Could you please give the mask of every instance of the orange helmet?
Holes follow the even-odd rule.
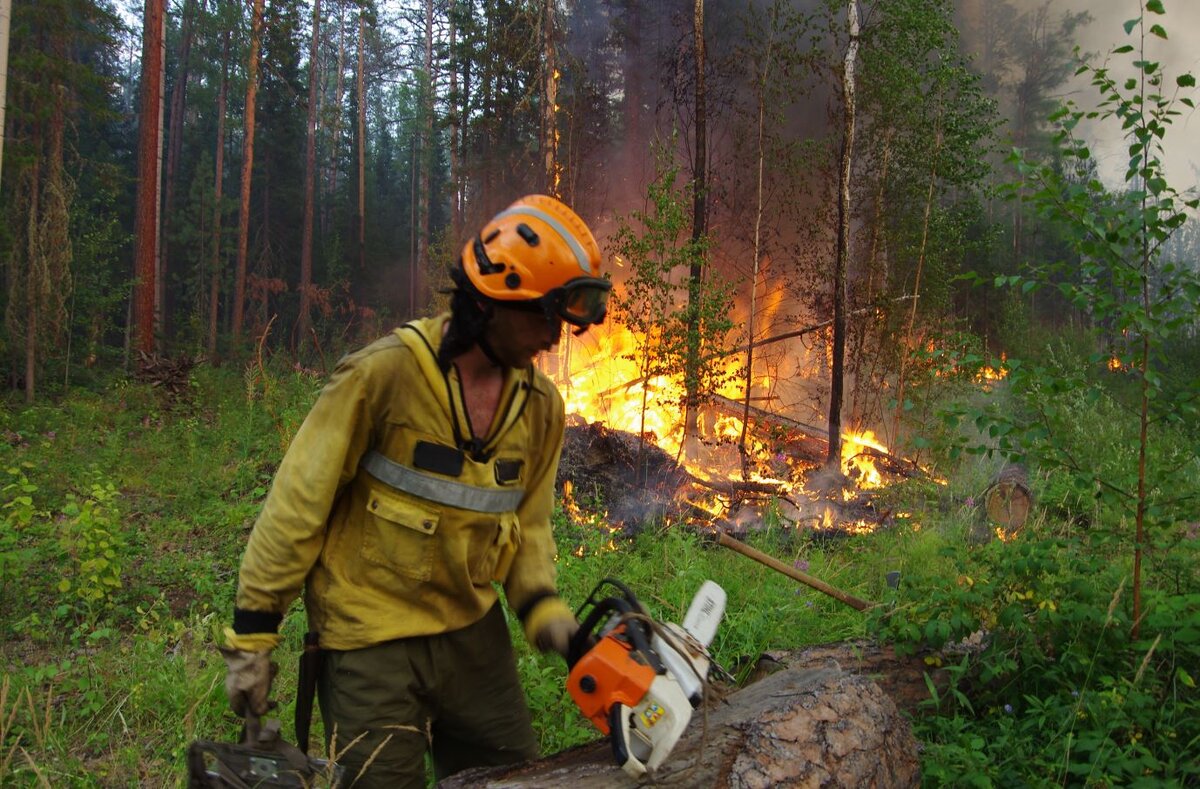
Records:
[[[600,276],[600,249],[588,227],[576,213],[557,199],[543,195],[529,195],[519,199],[485,225],[479,234],[464,246],[459,262],[471,285],[484,298],[517,306],[534,306],[575,326],[583,328],[603,320],[612,283]]]

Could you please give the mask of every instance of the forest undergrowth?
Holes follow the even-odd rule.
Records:
[[[986,454],[961,453],[952,465],[943,457],[948,483],[908,482],[879,492],[879,503],[910,514],[876,533],[829,540],[767,516],[752,544],[878,606],[863,614],[705,541],[683,527],[646,529],[634,539],[614,541],[600,513],[579,518],[556,513],[561,593],[577,606],[599,579],[613,574],[630,584],[657,617],[678,622],[701,581],[712,578],[727,589],[730,601],[714,647],[716,661],[734,673],[763,652],[871,636],[908,650],[942,648],[981,630],[988,635],[983,653],[947,662],[953,687],[933,694],[914,719],[926,785],[1194,785],[1200,778],[1200,699],[1194,685],[1200,654],[1200,524],[1180,523],[1150,550],[1140,635],[1131,638],[1130,563],[1122,517],[1060,475],[1039,470],[1030,475],[1039,508],[1015,541],[973,546],[967,536],[979,516],[977,500],[996,465]],[[0,533],[0,784],[19,786],[171,786],[183,784],[185,751],[194,738],[234,740],[240,726],[223,699],[223,664],[213,645],[231,612],[238,559],[284,447],[321,386],[317,374],[270,365],[247,374],[204,366],[195,369],[186,396],[168,403],[151,387],[119,381],[100,394],[76,393],[57,404],[0,409],[3,529]],[[597,737],[565,694],[563,661],[531,652],[513,626],[520,666],[544,752],[551,753]],[[290,735],[296,664],[305,616],[299,603],[285,620],[275,693],[286,735]],[[1125,444],[1102,400],[1074,411],[1078,430],[1100,458]],[[884,576],[897,569],[903,579],[898,590],[889,589]],[[943,425],[941,453],[955,443]]]

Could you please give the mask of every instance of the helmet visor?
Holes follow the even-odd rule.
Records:
[[[607,304],[612,285],[610,281],[596,278],[580,278],[571,281],[547,294],[544,298],[555,314],[566,322],[579,327],[585,327],[603,322],[607,310]]]

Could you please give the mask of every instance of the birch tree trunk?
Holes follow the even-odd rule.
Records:
[[[160,172],[162,145],[161,111],[163,54],[164,0],[145,0],[139,126],[138,183],[135,222],[135,270],[138,282],[135,288],[134,305],[135,345],[141,352],[152,353],[155,347],[155,322],[156,268],[159,236]]]
[[[228,72],[231,31],[227,28],[224,32],[222,52],[222,78],[217,101],[217,119],[212,236],[211,251],[208,344],[208,355],[211,360],[216,358],[218,328],[220,279],[221,275],[220,254],[222,230],[222,214],[225,138],[225,122],[228,88]]]
[[[839,176],[837,247],[833,287],[834,295],[830,407],[828,423],[828,451],[826,457],[826,466],[831,469],[840,469],[841,442],[841,415],[844,381],[847,288],[846,283],[850,237],[851,203],[851,180],[855,124],[855,89],[854,74],[859,42],[859,23],[857,0],[849,0],[847,4],[847,19],[849,36],[843,71],[843,129]]]
[[[321,0],[314,0],[313,7],[311,44],[310,50],[308,104],[307,108],[303,223],[300,265],[300,303],[296,335],[297,348],[302,347],[307,340],[311,328],[312,280],[312,268],[316,167],[316,135],[318,67]]]
[[[244,131],[245,136],[241,175],[237,258],[234,287],[233,313],[231,334],[235,347],[240,344],[244,315],[244,304],[247,268],[251,185],[254,155],[255,117],[259,70],[259,58],[263,24],[264,0],[253,0],[250,46],[247,68],[247,87],[246,91]]]

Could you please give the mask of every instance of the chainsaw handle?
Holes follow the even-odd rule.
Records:
[[[644,612],[634,602],[618,597],[608,597],[593,603],[591,609],[581,622],[579,628],[569,642],[567,654],[568,669],[573,668],[576,662],[596,644],[595,630],[602,619],[613,614],[625,615]],[[661,673],[661,669],[652,650],[647,627],[643,621],[628,621],[625,628],[634,648],[647,658],[656,672]]]
[[[613,614],[628,615],[633,614],[650,615],[630,588],[624,582],[612,577],[604,577],[593,589],[585,601],[576,612],[576,617],[580,622],[580,627],[568,644],[567,659],[568,669],[573,668],[576,662],[594,646],[597,640],[594,631],[603,618]],[[650,641],[651,633],[644,621],[627,621],[626,629],[633,647],[650,660],[656,672],[661,673],[663,668],[652,651]],[[619,594],[602,595],[607,587],[613,587]],[[585,617],[582,612],[590,608]]]

